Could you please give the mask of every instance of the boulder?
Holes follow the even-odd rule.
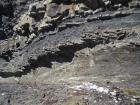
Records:
[[[52,3],[48,5],[47,8],[47,15],[50,17],[57,17],[59,15],[60,7],[59,5],[55,3]]]

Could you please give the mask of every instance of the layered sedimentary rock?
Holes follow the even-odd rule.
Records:
[[[9,87],[11,85],[2,84],[1,86],[10,88],[1,89],[0,90],[2,97],[0,100],[1,103],[12,103],[14,98],[11,98],[4,102],[7,98],[9,91],[14,91],[17,86],[21,88],[25,96],[30,96],[25,103],[28,102],[32,105],[38,105],[44,102],[46,104],[50,103],[53,105],[78,105],[83,104],[88,105],[92,104],[99,105],[124,105],[139,104],[139,85],[139,49],[140,25],[139,21],[140,19],[139,0],[10,0],[1,0],[0,3],[0,77],[1,75],[0,82],[15,83],[19,85],[13,85],[14,89]],[[25,89],[24,85],[29,86],[25,84],[29,84],[35,86],[41,84],[41,86],[37,86],[41,89],[47,88],[50,93],[42,93],[42,91],[37,88],[36,98],[27,92],[34,92],[34,88]],[[17,100],[15,105],[23,104],[25,100],[24,99],[19,103],[20,90],[17,90],[18,92],[16,96]],[[51,96],[45,101],[38,101],[43,98],[38,95],[41,93],[45,99],[48,94]],[[53,94],[53,89],[60,94]],[[50,86],[43,85],[42,84],[51,84]],[[56,84],[57,90],[52,84]],[[31,100],[35,98],[36,102]],[[66,91],[58,91],[62,89]],[[64,99],[64,103],[60,101]],[[129,90],[125,87],[131,88]],[[73,95],[75,99],[71,98]],[[8,93],[5,93],[6,89]]]
[[[138,8],[139,1],[135,0],[134,1],[124,0],[115,1],[111,0],[89,0],[85,1],[81,0],[63,0],[61,1],[53,0],[27,1],[19,1],[14,0],[16,1],[1,1],[1,36],[0,34],[1,40],[1,57],[4,58],[11,60],[17,59],[21,59],[18,54],[17,57],[16,55],[17,53],[14,54],[14,52],[21,52],[23,57],[26,53],[24,55],[24,52],[28,51],[28,47],[33,46],[39,41],[40,42],[39,46],[43,46],[37,50],[38,53],[35,58],[38,58],[39,55],[43,54],[42,52],[46,52],[45,50],[49,49],[49,44],[51,40],[50,39],[48,44],[44,46],[44,42],[41,43],[39,40],[43,40],[43,41],[47,40],[44,38],[50,37],[50,35],[57,35],[57,33],[61,33],[61,31],[64,31],[70,28],[77,27],[81,27],[82,25],[89,24],[91,24],[87,22],[94,22],[92,23],[99,21],[114,21],[111,19],[116,19],[115,21],[120,18],[120,19],[124,17],[124,21],[126,19],[127,22],[127,16],[134,15],[133,14],[137,15],[139,11],[134,11],[133,8]],[[29,57],[25,56],[26,60],[20,61],[24,63],[22,64],[25,66],[29,63],[30,55],[29,53]],[[77,44],[81,43],[82,45],[83,41],[80,35],[83,31],[81,29],[81,32],[78,37],[79,42],[77,42]],[[120,36],[120,38],[114,38],[117,39],[122,39],[126,37],[125,34],[124,36]],[[90,43],[89,39],[92,40],[89,38],[88,38],[84,40],[89,40],[83,43]],[[56,45],[52,46],[57,50],[59,49]],[[95,46],[96,45],[92,45],[92,43],[96,43],[96,42],[91,41],[91,46]],[[71,43],[72,40],[68,39],[68,43]],[[113,9],[116,8],[115,11],[110,11],[110,9]],[[73,35],[69,37],[75,37],[75,35]],[[52,42],[55,41],[57,40],[52,39]],[[110,40],[108,36],[107,40]],[[98,39],[105,40],[101,38],[100,38]],[[97,27],[93,25],[92,27]],[[133,7],[132,9],[132,5],[133,3]],[[136,17],[138,16],[134,16],[134,18]],[[65,37],[63,37],[66,41]],[[136,19],[134,22],[137,21]],[[23,65],[18,64],[21,66]],[[127,4],[129,5],[124,5]],[[115,6],[118,5],[120,6]],[[101,24],[100,22],[99,25]],[[3,40],[6,39],[8,40]]]
[[[43,41],[47,40],[45,38],[50,37],[50,35],[57,35],[57,33],[60,33],[70,28],[77,27],[81,27],[82,25],[89,24],[91,24],[87,22],[94,22],[92,23],[99,21],[110,21],[114,19],[116,19],[115,22],[118,19],[124,18],[124,20],[128,21],[127,16],[131,18],[130,14],[131,15],[135,14],[134,18],[138,19],[137,16],[139,11],[138,10],[134,11],[133,8],[138,8],[139,2],[138,0],[131,1],[127,0],[121,0],[117,1],[109,0],[89,0],[85,1],[81,0],[63,0],[59,1],[55,0],[49,0],[31,1],[27,1],[15,0],[10,2],[6,1],[1,1],[1,36],[0,34],[1,40],[1,57],[4,58],[11,60],[13,59],[19,59],[20,57],[18,58],[18,54],[16,58],[14,57],[17,53],[14,54],[14,52],[21,52],[23,57],[26,53],[24,55],[25,49],[28,50],[28,47],[33,46],[37,42],[35,41],[40,42],[39,46],[42,46],[42,50],[41,48],[39,48],[39,52],[35,58],[38,58],[38,55],[41,55],[45,50],[49,48],[48,44],[44,46],[43,44],[44,42],[41,43],[39,40],[43,40]],[[83,39],[82,41],[80,35],[82,32],[82,30],[80,34],[79,32],[79,38],[77,44],[82,43],[83,43]],[[29,53],[29,59],[28,57],[22,62],[29,64],[30,55]],[[57,50],[59,49],[56,45],[52,46]],[[131,19],[134,25],[136,20]],[[127,36],[123,35],[120,39],[122,39]],[[68,39],[68,42],[71,43],[71,40]],[[52,42],[55,41],[57,40],[52,39]],[[73,35],[69,37],[76,37]],[[110,11],[110,9],[114,10],[115,11]],[[90,38],[86,39],[89,41],[89,39],[92,40]],[[99,25],[103,25],[100,22]],[[107,40],[111,40],[108,37]],[[97,27],[95,26],[93,25],[93,27]],[[63,37],[66,41],[65,37]],[[116,38],[114,39],[118,39],[120,38]],[[92,45],[90,46],[94,46],[96,45]],[[3,39],[8,39],[6,40]]]

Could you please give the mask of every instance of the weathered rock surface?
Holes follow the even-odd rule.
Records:
[[[139,0],[29,0],[1,0],[0,3],[0,78],[0,104],[5,105],[11,105],[9,104],[19,105],[74,105],[139,105],[140,101],[140,87],[139,83],[140,77],[140,58],[139,54],[140,52],[140,19]]]

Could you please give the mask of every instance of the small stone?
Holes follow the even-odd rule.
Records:
[[[75,11],[88,10],[89,9],[85,4],[81,3],[79,4],[77,4],[75,8]]]
[[[6,93],[1,93],[2,96],[6,95],[4,94]]]

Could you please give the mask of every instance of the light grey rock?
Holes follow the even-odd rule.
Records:
[[[112,13],[112,17],[119,18],[120,17],[124,17],[129,15],[133,13],[131,12],[123,11],[125,12],[120,11],[116,11],[113,15]]]
[[[101,20],[108,20],[112,18],[113,17],[109,14],[106,14],[102,15],[98,18]]]
[[[59,15],[60,7],[59,5],[55,3],[51,3],[51,4],[47,6],[47,14],[48,16],[54,18],[52,17],[57,17]]]
[[[95,21],[99,19],[99,17],[95,16],[91,17],[87,17],[86,20],[88,22],[90,22]]]

